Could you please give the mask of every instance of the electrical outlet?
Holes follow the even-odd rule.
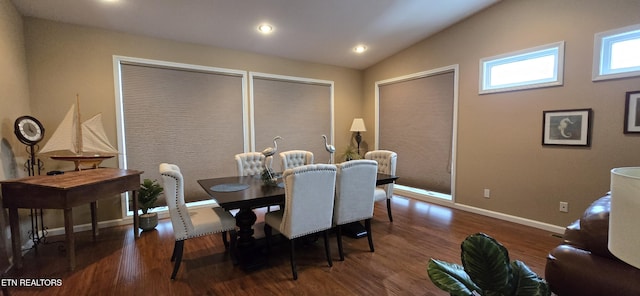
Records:
[[[562,212],[567,212],[569,211],[568,206],[568,202],[560,202],[559,207],[559,211]]]
[[[486,198],[490,198],[490,189],[484,189],[484,197]]]

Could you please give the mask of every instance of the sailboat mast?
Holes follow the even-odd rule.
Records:
[[[76,104],[77,108],[77,113],[76,111],[77,116],[76,121],[76,145],[77,149],[76,154],[82,154],[83,152],[82,131],[81,120],[80,111],[80,107],[79,94],[76,94],[76,98],[77,102]]]

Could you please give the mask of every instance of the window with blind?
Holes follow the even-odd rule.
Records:
[[[130,60],[118,59],[121,89],[119,106],[121,106],[119,135],[120,149],[124,154],[121,166],[144,171],[142,178],[161,180],[157,169],[161,162],[173,163],[179,166],[185,178],[185,196],[188,201],[207,200],[211,199],[196,181],[200,179],[235,175],[235,164],[233,156],[245,150],[245,113],[244,109],[246,72],[151,61]]]
[[[401,176],[397,184],[451,195],[452,165],[452,152],[455,74],[453,69],[445,72],[429,73],[421,73],[377,83],[378,91],[378,149],[392,150],[398,154],[398,161],[396,171],[397,175]]]
[[[321,135],[326,135],[331,143],[333,138],[333,82],[284,76],[280,76],[258,73],[250,73],[251,104],[253,112],[252,128],[254,140],[254,151],[262,151],[265,147],[273,147],[273,138],[280,135],[283,139],[278,141],[278,151],[274,157],[273,164],[273,169],[281,172],[281,160],[278,153],[289,150],[306,150],[314,153],[314,163],[328,163],[331,155],[325,150],[324,141]]]

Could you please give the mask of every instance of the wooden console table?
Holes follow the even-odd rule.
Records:
[[[136,191],[140,188],[140,175],[144,172],[135,170],[127,170],[111,168],[100,168],[87,170],[67,172],[63,174],[51,176],[37,176],[1,181],[4,208],[8,208],[9,214],[9,220],[12,237],[13,261],[17,269],[22,269],[22,260],[20,230],[18,208],[57,209],[64,209],[65,237],[65,244],[70,269],[75,270],[75,242],[74,238],[72,208],[85,204],[90,203],[93,238],[98,234],[96,207],[97,200],[112,197],[117,194],[129,191],[133,192],[132,198],[134,218],[133,232],[136,239],[139,235]]]

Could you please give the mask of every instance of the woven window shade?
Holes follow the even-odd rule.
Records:
[[[454,74],[450,72],[387,84],[379,86],[379,148],[394,151],[398,154],[398,159],[396,172],[400,177],[398,184],[449,194],[451,193],[451,159],[453,124],[453,98]]]
[[[253,78],[253,96],[255,143],[256,151],[261,151],[265,148],[273,146],[273,138],[280,135],[283,139],[278,141],[278,152],[274,155],[273,170],[281,171],[281,160],[278,153],[289,150],[305,150],[314,152],[314,163],[328,163],[330,154],[325,150],[322,134],[327,135],[331,140],[331,122],[332,118],[331,101],[331,84],[316,84],[285,80],[257,77]]]
[[[187,201],[211,199],[196,181],[201,179],[226,176],[235,174],[234,154],[244,151],[242,76],[183,69],[165,68],[142,65],[123,64],[121,68],[122,78],[123,113],[127,163],[129,168],[145,171],[141,178],[161,180],[158,170],[159,163],[165,162],[177,164],[185,177],[185,197]]]

